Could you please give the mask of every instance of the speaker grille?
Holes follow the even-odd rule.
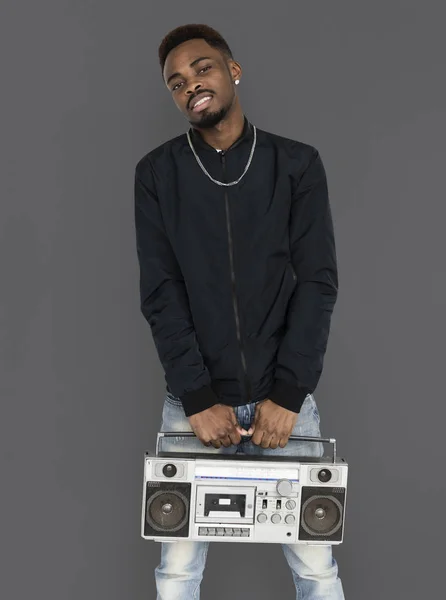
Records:
[[[145,535],[153,535],[183,537],[187,537],[189,530],[190,500],[191,483],[169,482],[163,482],[155,484],[151,482],[147,484],[145,519]]]
[[[342,541],[343,526],[344,520],[345,494],[345,488],[340,488],[303,487],[302,492],[299,538],[301,540],[323,540]]]

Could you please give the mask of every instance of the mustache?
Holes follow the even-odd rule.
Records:
[[[215,93],[210,90],[200,90],[199,92],[189,99],[188,106],[189,109],[190,107],[192,102],[199,96],[201,96],[207,93],[208,94],[212,94],[214,97]]]

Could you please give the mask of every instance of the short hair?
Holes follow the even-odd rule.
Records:
[[[176,28],[166,35],[160,44],[158,52],[161,69],[163,71],[168,54],[175,48],[181,44],[192,39],[202,38],[212,47],[217,49],[228,59],[233,59],[232,52],[224,38],[216,30],[209,26],[204,24],[188,24]]]

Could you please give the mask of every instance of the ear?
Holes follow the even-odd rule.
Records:
[[[242,74],[242,69],[240,65],[240,64],[235,61],[229,61],[229,70],[233,81],[235,82],[236,80],[240,81]]]

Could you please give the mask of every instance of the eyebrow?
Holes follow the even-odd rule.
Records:
[[[202,57],[195,59],[191,64],[190,62],[190,67],[193,67],[198,63],[204,60],[211,60],[211,58],[209,57]],[[168,85],[172,79],[173,79],[182,75],[178,72],[174,73],[175,74],[170,75],[166,83],[166,85]]]

